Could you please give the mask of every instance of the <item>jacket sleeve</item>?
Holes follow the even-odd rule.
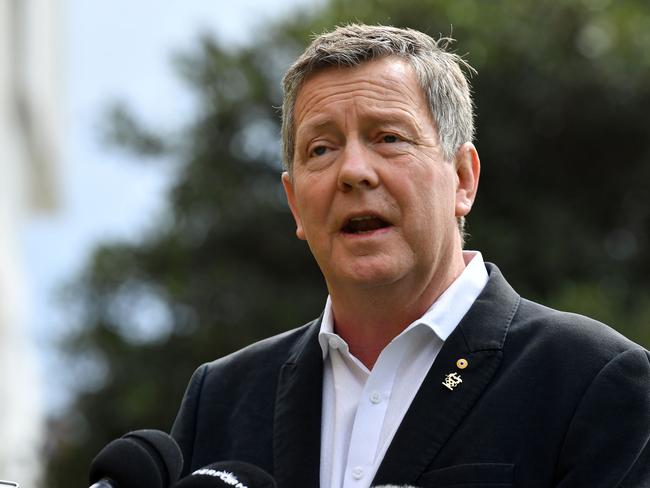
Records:
[[[650,487],[650,354],[642,348],[634,348],[618,354],[601,369],[585,392],[576,410],[568,430],[557,466],[556,486],[560,488],[589,487],[593,488],[632,487]]]
[[[198,412],[198,408],[204,380],[207,370],[207,364],[204,364],[195,371],[191,378],[182,401],[181,406],[171,430],[171,434],[178,444],[181,450],[183,457],[183,469],[181,473],[181,478],[188,475],[192,465],[192,459],[197,426]]]

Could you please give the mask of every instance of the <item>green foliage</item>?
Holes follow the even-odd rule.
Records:
[[[111,138],[142,154],[173,156],[179,163],[177,181],[169,195],[169,213],[138,244],[107,244],[96,251],[83,274],[70,290],[81,324],[66,337],[65,348],[71,359],[83,360],[83,382],[72,409],[53,421],[48,478],[52,487],[82,486],[91,457],[109,440],[137,427],[169,428],[191,371],[200,363],[222,356],[255,340],[301,324],[321,312],[326,292],[318,271],[305,246],[296,239],[279,180],[280,163],[278,106],[282,105],[279,78],[313,33],[325,30],[340,22],[388,23],[459,38],[456,47],[480,73],[472,80],[478,109],[478,146],[483,165],[479,198],[469,221],[470,247],[482,250],[486,259],[497,263],[519,291],[552,306],[588,314],[607,322],[647,347],[650,343],[649,323],[650,259],[646,253],[650,223],[650,126],[645,118],[650,106],[650,11],[645,0],[610,2],[603,0],[506,0],[331,1],[316,15],[300,14],[256,35],[256,46],[231,51],[208,38],[201,39],[196,52],[177,60],[178,69],[197,98],[199,110],[193,123],[170,138],[144,127],[123,109],[116,110]]]

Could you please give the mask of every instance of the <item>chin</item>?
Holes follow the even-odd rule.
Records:
[[[393,266],[384,266],[365,266],[361,265],[353,266],[347,269],[339,270],[340,283],[341,282],[365,288],[370,288],[384,286],[392,284],[398,281],[406,274]]]

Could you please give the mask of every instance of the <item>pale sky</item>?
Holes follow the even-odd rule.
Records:
[[[97,243],[112,240],[137,239],[164,208],[164,192],[172,176],[159,164],[138,164],[131,155],[103,146],[99,129],[108,103],[117,100],[124,100],[137,115],[159,127],[177,127],[192,114],[189,93],[175,75],[170,60],[172,53],[191,50],[200,32],[211,32],[219,39],[238,44],[247,43],[271,19],[288,14],[298,7],[313,8],[321,0],[186,0],[182,2],[162,2],[158,0],[67,0],[64,31],[64,122],[65,142],[60,176],[61,206],[54,216],[36,216],[26,224],[23,236],[24,261],[27,274],[28,323],[35,338],[43,371],[62,367],[50,343],[70,323],[56,298],[56,290],[80,271]],[[45,396],[47,410],[54,411],[66,402],[60,385],[50,380],[60,375],[48,375]]]

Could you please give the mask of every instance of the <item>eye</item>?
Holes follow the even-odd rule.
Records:
[[[399,141],[399,137],[393,134],[386,134],[381,137],[381,142],[386,143],[395,143]]]
[[[309,153],[309,156],[314,157],[322,156],[323,155],[327,152],[328,148],[326,146],[320,145],[312,148]]]

